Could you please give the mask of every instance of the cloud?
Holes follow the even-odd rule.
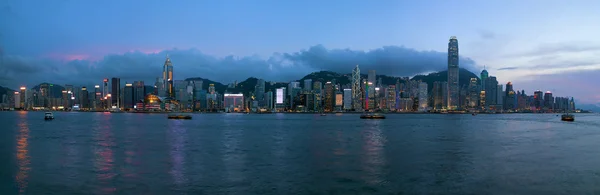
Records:
[[[48,58],[44,59],[29,58],[17,56],[4,56],[0,70],[0,77],[5,78],[0,84],[6,86],[25,85],[34,85],[43,82],[50,82],[60,84],[91,85],[96,84],[104,78],[119,77],[123,81],[131,82],[141,80],[152,84],[161,74],[165,57],[168,53],[174,65],[175,79],[183,79],[191,77],[200,77],[226,83],[243,80],[251,76],[265,79],[271,81],[287,81],[299,79],[312,71],[327,70],[348,74],[357,63],[363,71],[374,70],[382,74],[398,76],[411,76],[425,72],[444,70],[447,66],[447,53],[432,51],[419,51],[404,47],[388,46],[369,51],[359,51],[347,49],[327,49],[321,44],[302,51],[293,53],[275,53],[265,59],[258,56],[247,56],[243,57],[229,56],[220,58],[205,54],[195,49],[183,50],[176,49],[166,50],[157,53],[131,52],[120,54],[107,55],[102,60],[79,60],[65,61]],[[467,58],[460,58],[460,67],[474,70],[475,62]]]
[[[490,39],[495,39],[496,35],[495,33],[488,31],[482,30],[478,32],[480,37],[483,39],[489,40]]]
[[[537,57],[550,55],[561,54],[571,53],[584,52],[591,52],[600,50],[600,44],[596,43],[580,42],[561,42],[563,43],[542,44],[532,50],[526,52],[509,54],[505,57]]]
[[[496,69],[500,71],[505,70],[514,70],[519,68],[517,67],[506,67],[502,68]]]
[[[589,104],[600,104],[600,90],[597,86],[597,83],[600,83],[600,70],[589,70],[591,71],[567,72],[552,74],[529,76],[531,78],[524,78],[518,79],[513,82],[515,89],[525,89],[527,93],[531,94],[534,90],[551,91],[553,92],[555,97],[566,97],[564,96],[574,97],[577,102]]]

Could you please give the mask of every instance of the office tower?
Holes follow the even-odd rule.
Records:
[[[551,110],[553,109],[554,99],[552,93],[553,92],[547,91],[544,95],[544,109],[547,110]]]
[[[352,89],[344,89],[343,92],[343,109],[346,110],[351,110],[352,108],[353,101],[352,96]]]
[[[458,108],[459,104],[459,57],[458,42],[455,36],[452,36],[449,41],[448,46],[448,109],[454,110]]]
[[[504,98],[504,109],[507,110],[517,110],[516,99],[517,98],[511,82],[509,82],[506,84],[506,88]]]
[[[243,94],[230,94],[226,93],[225,95],[224,93],[224,107],[226,111],[233,112],[239,112],[245,110],[244,107],[244,99]]]
[[[433,109],[437,110],[442,109],[443,105],[442,99],[443,101],[442,86],[442,82],[436,81],[433,84],[432,90],[433,102]]]
[[[89,103],[89,94],[86,87],[82,87],[81,89],[80,98],[80,107],[83,109],[88,109],[90,108]]]
[[[24,109],[28,108],[28,103],[27,105],[28,99],[27,92],[27,88],[23,86],[24,87],[20,87],[19,96],[19,108],[23,108]]]
[[[498,103],[497,99],[498,97],[497,93],[498,91],[498,83],[496,79],[497,78],[492,76],[487,78],[486,79],[485,84],[486,82],[485,91],[485,106],[489,108],[491,106],[496,106]]]
[[[121,87],[120,86],[120,78],[111,78],[111,88],[112,106],[117,106],[115,107],[120,108],[120,102],[119,100],[121,96],[120,91]]]
[[[266,109],[271,110],[273,110],[274,101],[273,100],[273,92],[271,91],[269,91],[265,93],[265,97]]]
[[[311,91],[312,89],[312,79],[305,79],[304,82],[304,90],[307,91]]]
[[[375,93],[376,75],[376,71],[374,70],[369,70],[368,73],[368,82],[367,84],[369,85],[368,96],[371,101],[374,99]],[[372,106],[374,104],[370,102],[369,103],[370,105],[368,106]]]
[[[362,104],[361,99],[362,101],[361,80],[360,70],[357,64],[356,66],[352,71],[352,76],[351,83],[352,89],[353,109],[356,111],[362,110]]]
[[[151,93],[160,97],[166,97],[167,95],[164,80],[163,78],[156,78],[156,80],[154,84],[154,90],[152,91],[146,91],[146,93]]]
[[[571,99],[569,103],[569,110],[573,112],[576,110],[575,102],[574,101],[573,97],[571,97]]]
[[[20,109],[22,108],[21,105],[21,96],[19,91],[15,91],[14,94],[13,99],[14,101],[12,103],[13,106],[12,107],[16,109]]]
[[[386,94],[386,101],[387,109],[392,111],[396,109],[397,96],[396,85],[390,85],[387,87]]]
[[[500,84],[498,86],[496,95],[498,96],[496,101],[497,101],[496,109],[501,110],[503,110],[504,94],[503,86],[504,85]]]
[[[211,94],[215,94],[216,93],[214,84],[212,82],[210,85],[209,83],[208,93]]]
[[[135,105],[136,103],[143,102],[143,100],[145,97],[147,92],[146,92],[145,88],[144,81],[135,81],[133,84],[134,91],[133,98],[133,104]]]
[[[183,80],[177,80],[173,81],[173,91],[175,95],[175,100],[177,100],[180,104],[180,105],[188,99],[186,99],[187,95],[187,92],[186,94],[187,88],[187,82]]]
[[[286,89],[285,87],[281,87],[276,89],[276,94],[275,109],[278,111],[284,111],[285,109],[285,99],[287,92],[286,94]]]
[[[485,90],[485,81],[489,76],[488,72],[485,68],[484,66],[484,68],[480,74],[481,84],[481,90]]]
[[[428,87],[427,83],[423,82],[420,82],[418,86],[418,92],[419,90],[418,97],[419,105],[418,110],[424,112],[422,111],[427,111],[428,103]]]
[[[335,105],[334,110],[338,110],[338,111],[342,109],[343,107],[343,93],[338,91],[336,91],[334,92],[335,96],[335,102],[334,100],[335,104],[333,105]]]
[[[174,83],[173,71],[173,67],[172,63],[170,59],[167,54],[163,69],[163,74],[162,76],[163,80],[162,84],[166,87],[164,87],[165,92],[165,96],[172,98],[175,98]]]
[[[102,87],[102,96],[105,97],[109,94],[108,85],[109,80],[106,77],[104,80],[103,78]]]
[[[124,88],[123,91],[123,107],[125,110],[132,109],[135,104],[134,97],[135,99],[135,90],[133,84],[129,83],[126,83]]]
[[[334,96],[333,83],[329,81],[329,82],[326,83],[324,89],[325,87],[325,91],[324,100],[325,98],[324,105],[324,110],[327,111],[333,111]]]
[[[316,93],[321,93],[322,89],[323,89],[322,82],[318,81],[314,81],[316,82],[313,82],[313,89],[315,92]]]
[[[103,99],[102,94],[102,92],[100,88],[100,85],[95,85],[94,90],[94,101],[93,108],[96,109],[100,109],[101,107],[101,103]]]
[[[467,103],[467,107],[473,109],[478,107],[479,102],[479,98],[481,90],[479,88],[478,81],[477,83],[477,78],[471,78],[470,81],[468,89]]]
[[[293,81],[289,83],[288,86],[288,96],[291,96],[296,94],[293,94],[293,90],[292,89],[296,88],[300,88],[300,86],[299,82],[297,82]]]
[[[259,79],[258,78],[257,83],[255,87],[255,91],[254,93],[255,99],[253,100],[257,100],[260,108],[261,107],[264,106],[263,99],[264,101],[265,86],[265,82],[263,79]]]
[[[543,96],[543,92],[539,90],[536,90],[534,93],[534,106],[536,110],[541,110],[544,105]]]

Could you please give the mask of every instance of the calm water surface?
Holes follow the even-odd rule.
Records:
[[[247,194],[600,194],[600,114],[577,115],[575,123],[560,122],[560,116],[546,114],[476,115],[388,115],[387,120],[360,120],[357,115],[350,114],[321,116],[309,114],[278,114],[256,115],[230,114],[196,114],[193,120],[168,120],[161,114],[55,113],[55,121],[43,121],[43,112],[0,112],[0,194]]]

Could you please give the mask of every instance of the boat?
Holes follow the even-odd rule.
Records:
[[[566,113],[562,115],[561,118],[562,121],[567,121],[571,122],[574,121],[574,115],[567,113]]]
[[[45,114],[44,119],[47,120],[53,120],[54,118],[53,113],[51,112],[45,112]]]
[[[361,119],[385,119],[386,117],[384,115],[375,113],[365,113],[360,116]]]
[[[174,114],[172,115],[168,115],[168,119],[191,119],[193,118],[189,115]]]

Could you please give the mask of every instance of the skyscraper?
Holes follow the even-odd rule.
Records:
[[[348,110],[352,109],[352,89],[344,89],[343,92],[343,108],[344,110]]]
[[[484,68],[480,74],[481,84],[481,90],[485,90],[485,81],[489,76],[488,72],[485,68],[484,66]]]
[[[361,83],[360,70],[357,64],[356,66],[352,72],[352,91],[353,109],[356,111],[362,111],[362,101],[361,103],[362,98]]]
[[[549,110],[555,109],[553,108],[554,100],[553,95],[551,91],[547,91],[544,95],[544,109]]]
[[[420,82],[418,86],[418,92],[419,90],[418,97],[419,104],[418,109],[420,111],[427,111],[428,105],[428,92],[427,94],[428,87],[427,83],[424,82]]]
[[[125,86],[123,93],[123,108],[127,110],[130,109],[132,109],[134,104],[135,104],[134,99],[135,92],[133,84],[129,83],[126,83]]]
[[[112,102],[112,106],[117,106],[115,107],[120,108],[120,102],[119,100],[121,96],[120,91],[120,78],[112,78],[111,81],[111,92]]]
[[[173,67],[170,59],[167,54],[163,69],[163,85],[165,85],[165,94],[166,96],[171,98],[175,98],[174,86]]]
[[[144,98],[146,94],[145,88],[144,81],[135,81],[133,84],[134,89],[133,102],[134,105],[139,102],[143,101]]]
[[[333,83],[331,82],[327,82],[325,85],[325,95],[324,107],[325,111],[333,111],[334,97]]]
[[[473,109],[478,107],[480,93],[481,91],[477,82],[477,78],[471,78],[468,89],[467,103],[467,107]]]
[[[452,110],[457,109],[459,105],[459,57],[458,42],[456,37],[452,36],[449,41],[448,46],[448,108]]]
[[[258,79],[255,87],[255,91],[254,96],[255,94],[255,100],[259,101],[259,107],[265,106],[263,104],[265,89],[265,81],[262,79]]]
[[[368,96],[370,100],[373,100],[375,95],[375,91],[376,77],[376,71],[374,70],[369,70],[368,73],[368,83],[369,87],[368,94],[369,94]],[[373,103],[370,103],[370,107],[372,104]]]
[[[486,83],[485,90],[485,106],[489,108],[489,106],[494,106],[498,104],[497,97],[498,99],[497,91],[498,93],[497,87],[498,89],[498,83],[496,79],[497,78],[492,76],[487,78],[486,77],[485,85]]]
[[[506,84],[506,88],[504,98],[504,109],[507,110],[516,110],[517,108],[517,96],[514,90],[511,82],[509,82]]]
[[[88,96],[89,94],[86,87],[82,87],[81,90],[80,98],[80,102],[81,106],[79,106],[83,109],[88,109],[90,108],[89,103],[89,98]]]
[[[312,89],[312,79],[305,79],[304,82],[304,90],[307,91],[311,91]]]
[[[540,109],[544,106],[543,97],[543,92],[539,90],[536,90],[534,93],[534,106],[536,110],[542,110]]]

